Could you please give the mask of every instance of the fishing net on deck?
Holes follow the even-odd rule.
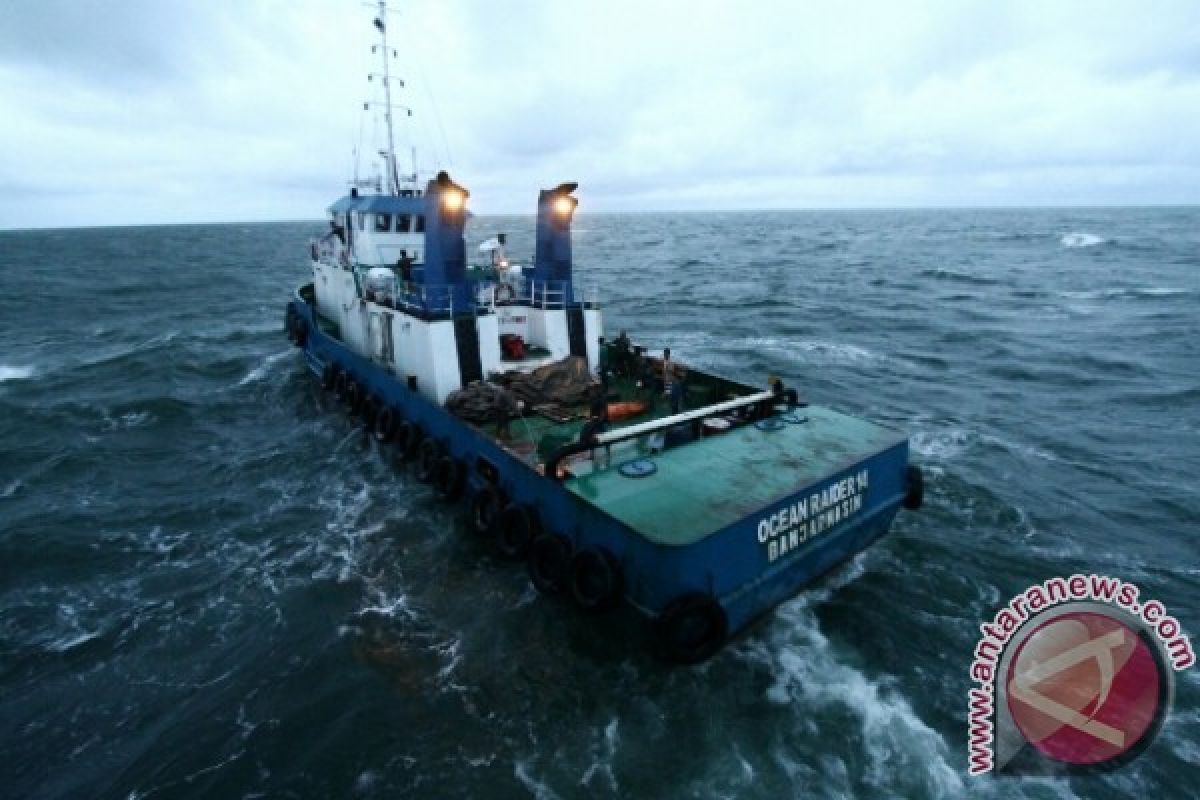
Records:
[[[587,403],[594,394],[598,385],[589,370],[585,358],[578,356],[570,356],[563,360],[542,366],[528,373],[512,371],[493,376],[493,382],[504,387],[530,406],[552,403],[564,406],[571,406]]]
[[[485,424],[497,421],[506,416],[514,414],[517,410],[517,401],[513,394],[502,387],[484,383],[477,383],[450,393],[445,402],[446,409],[456,416],[476,424]]]

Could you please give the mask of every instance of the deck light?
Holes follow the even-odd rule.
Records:
[[[458,211],[463,208],[465,198],[464,193],[455,189],[451,189],[443,193],[443,206],[446,211],[453,213]]]
[[[566,195],[559,195],[554,201],[554,208],[555,212],[563,216],[567,216],[571,214],[575,208],[576,202],[570,197]]]

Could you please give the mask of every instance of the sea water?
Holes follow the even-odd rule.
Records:
[[[532,591],[522,568],[489,557],[458,514],[389,460],[326,395],[282,334],[283,304],[307,276],[307,240],[324,229],[321,222],[0,232],[0,795],[37,798],[468,797],[1193,797],[1200,793],[1200,671],[1181,672],[1163,735],[1137,761],[1104,776],[977,780],[966,776],[966,691],[978,628],[1019,590],[1052,576],[1093,571],[1133,581],[1196,635],[1200,630],[1200,209],[1110,209],[602,215],[581,213],[574,227],[578,285],[599,290],[609,331],[755,385],[776,374],[812,401],[907,430],[927,483],[924,509],[899,515],[890,537],[783,606],[701,668],[666,668],[624,633],[623,622],[585,617]],[[532,217],[474,218],[471,243],[504,230],[516,262],[532,253]]]

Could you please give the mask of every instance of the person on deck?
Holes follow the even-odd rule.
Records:
[[[633,375],[632,359],[633,354],[630,340],[625,330],[621,330],[619,336],[613,341],[611,365],[615,374],[628,377]]]
[[[590,416],[581,429],[579,435],[579,443],[593,445],[597,436],[607,430],[609,420],[607,401],[604,396],[597,396],[591,401]],[[589,455],[592,461],[596,463],[596,455],[594,445]],[[606,466],[610,456],[610,448],[606,445],[605,450],[606,456],[605,460]]]
[[[411,292],[412,274],[412,267],[415,262],[413,258],[408,254],[407,250],[401,249],[400,256],[396,264],[396,269],[400,276],[405,293]]]

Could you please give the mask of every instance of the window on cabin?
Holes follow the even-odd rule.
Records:
[[[417,215],[416,218],[415,233],[423,233],[425,230],[425,217],[422,215]]]
[[[391,214],[375,214],[375,232],[386,233],[390,231],[391,227]]]
[[[412,221],[411,215],[403,214],[405,215],[397,215],[396,220],[396,233],[409,233],[411,229]]]
[[[358,229],[364,232],[365,228],[366,215],[361,212],[356,212],[356,214],[358,225]]]

